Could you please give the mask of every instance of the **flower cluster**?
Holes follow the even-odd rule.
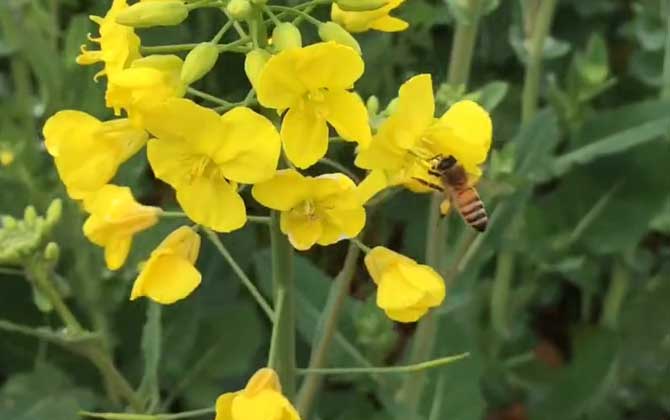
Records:
[[[83,46],[76,62],[82,65],[103,64],[95,79],[106,77],[105,104],[117,118],[104,121],[80,111],[67,110],[56,113],[44,125],[45,144],[71,199],[80,200],[89,216],[83,227],[85,236],[104,249],[108,269],[119,269],[127,259],[134,235],[155,225],[165,213],[161,208],[138,203],[129,188],[112,184],[119,167],[143,148],[155,176],[173,188],[183,215],[195,223],[195,227],[183,226],[171,233],[144,262],[132,289],[131,300],[143,296],[166,305],[187,297],[200,284],[201,276],[195,265],[200,247],[199,226],[222,234],[242,228],[249,220],[242,189],[251,184],[251,196],[261,205],[280,214],[280,228],[295,249],[304,250],[358,237],[366,222],[366,206],[373,195],[390,186],[403,185],[418,193],[429,190],[415,179],[431,177],[426,162],[435,155],[451,156],[463,166],[474,183],[481,174],[480,165],[485,161],[491,142],[491,122],[486,111],[472,101],[460,101],[436,119],[431,76],[423,73],[410,79],[400,88],[398,99],[387,109],[387,118],[373,130],[366,105],[353,88],[366,70],[361,48],[351,34],[371,30],[390,32],[406,30],[408,23],[391,15],[405,0],[335,0],[331,6],[331,22],[321,22],[297,9],[272,5],[264,1],[201,2],[141,0],[130,4],[125,0],[114,0],[105,17],[91,17],[99,26],[99,36],[88,38],[99,46],[98,50]],[[376,247],[365,257],[365,264],[378,289],[378,304],[392,320],[412,323],[445,298],[444,282],[434,270],[383,247]],[[184,57],[175,55],[144,55],[136,28],[178,25],[196,8],[216,5],[231,19],[211,41],[198,43]],[[298,417],[269,372],[260,371],[240,393],[224,394],[217,403],[217,419],[261,418],[294,419]],[[222,100],[190,87],[213,69],[221,53],[245,53],[244,70],[252,88],[244,101],[235,103]],[[361,184],[342,172],[314,174],[314,165],[324,160],[332,137],[356,144],[355,166],[369,172]],[[288,14],[315,25],[321,41],[304,46],[300,28],[291,21],[278,20]],[[239,32],[239,39],[226,44],[220,42],[231,25]],[[264,25],[272,21],[271,39],[259,39],[258,25]],[[197,103],[194,96],[220,103],[214,110]],[[264,406],[267,412],[251,412],[250,406]],[[248,23],[249,37],[241,24]]]

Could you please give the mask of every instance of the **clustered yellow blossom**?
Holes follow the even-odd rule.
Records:
[[[281,385],[276,372],[268,367],[259,370],[251,377],[243,390],[230,393],[225,393],[219,396],[216,402],[216,413],[215,420],[300,420],[300,416],[285,396],[282,395]]]
[[[242,37],[235,47],[246,53],[244,68],[262,111],[224,101],[221,113],[184,98],[187,93],[212,98],[188,87],[211,71],[223,50],[217,39],[196,44],[184,61],[178,55],[150,55],[142,58],[135,28],[172,25],[182,22],[196,4],[177,0],[140,0],[129,5],[126,0],[115,0],[104,17],[91,17],[99,26],[99,36],[89,40],[100,45],[98,50],[83,49],[76,62],[85,65],[103,62],[103,68],[95,77],[106,76],[105,105],[119,118],[104,121],[80,111],[63,110],[50,117],[43,130],[45,145],[71,198],[81,201],[88,217],[83,227],[84,234],[104,251],[107,268],[115,270],[124,265],[135,236],[157,224],[164,210],[137,202],[129,188],[112,184],[119,167],[146,145],[146,156],[155,176],[174,189],[177,203],[195,226],[182,226],[167,236],[141,266],[129,298],[147,297],[162,304],[172,304],[190,295],[202,281],[196,265],[200,247],[199,226],[223,233],[242,228],[248,222],[247,207],[240,190],[251,184],[251,196],[263,207],[279,213],[280,228],[295,249],[307,250],[316,245],[326,246],[359,236],[366,222],[365,204],[378,191],[399,184],[421,193],[428,190],[414,178],[428,178],[427,161],[438,155],[455,157],[476,183],[491,145],[491,121],[486,111],[474,102],[464,100],[453,105],[445,114],[436,119],[431,75],[416,75],[402,85],[389,117],[373,132],[365,103],[353,89],[366,70],[360,47],[351,33],[373,30],[392,32],[406,30],[408,23],[391,15],[405,0],[340,0],[332,4],[331,22],[312,21],[322,42],[303,46],[300,29],[292,23],[276,23],[270,45]],[[364,262],[377,288],[377,304],[393,321],[414,322],[445,299],[445,281],[431,268],[381,246],[370,250]],[[276,374],[271,369],[260,369],[241,392],[223,394],[217,401],[217,420],[296,420],[299,415],[282,394]],[[356,144],[355,166],[369,171],[364,181],[358,185],[344,173],[303,173],[326,156],[332,135]],[[247,19],[250,2],[229,2],[225,12]],[[278,169],[283,148],[285,169]]]

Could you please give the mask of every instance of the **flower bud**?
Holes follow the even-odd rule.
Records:
[[[245,72],[253,88],[257,91],[257,82],[264,67],[267,62],[271,56],[266,50],[256,49],[251,51],[246,55],[245,64]]]
[[[9,150],[0,150],[0,166],[6,166],[4,167],[11,165],[15,158],[15,156],[13,152]]]
[[[183,1],[179,0],[165,0],[163,1],[143,2],[137,3],[119,12],[116,18],[116,22],[122,25],[137,27],[169,26],[178,25],[186,19],[189,13],[189,9]]]
[[[15,228],[17,225],[17,220],[14,218],[10,216],[3,216],[1,220],[2,224],[2,228]]]
[[[252,12],[252,7],[249,0],[231,0],[226,7],[226,10],[231,17],[236,20],[244,20],[249,17]]]
[[[216,45],[210,42],[203,42],[196,46],[186,57],[181,72],[181,80],[184,84],[189,85],[205,76],[214,66],[218,58],[219,51]]]
[[[44,251],[44,257],[49,263],[54,264],[58,261],[60,254],[60,249],[57,243],[53,242],[49,242],[46,247]]]
[[[59,221],[62,213],[62,201],[59,199],[54,199],[50,204],[47,210],[46,215],[46,221],[49,226],[53,225]]]
[[[31,206],[26,207],[24,213],[24,219],[27,225],[33,225],[37,220],[37,214],[36,210],[34,206],[30,205]]]
[[[378,9],[386,5],[390,0],[335,0],[335,2],[342,10],[347,11],[368,11]]]
[[[369,115],[372,116],[376,115],[379,111],[379,99],[375,96],[373,95],[368,98],[366,105]]]
[[[272,43],[276,46],[277,50],[281,51],[293,48],[302,48],[302,38],[299,29],[291,23],[287,22],[283,22],[275,27],[272,33]]]
[[[319,25],[318,30],[319,37],[324,41],[332,41],[353,48],[358,54],[362,54],[360,46],[354,37],[342,27],[338,24],[334,22],[327,22]]]

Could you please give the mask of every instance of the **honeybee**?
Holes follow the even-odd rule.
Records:
[[[468,184],[468,177],[466,172],[462,165],[452,156],[445,157],[442,155],[438,155],[428,161],[433,162],[428,169],[428,173],[438,178],[442,185],[439,185],[417,177],[413,178],[429,188],[445,193],[444,200],[452,203],[457,209],[466,223],[479,232],[483,232],[486,230],[488,219],[487,213],[483,203],[476,189]]]

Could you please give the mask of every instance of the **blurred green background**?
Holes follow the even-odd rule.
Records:
[[[669,42],[670,9],[661,1],[603,0],[560,0],[544,53],[540,112],[527,124],[520,124],[521,93],[528,42],[524,10],[542,0],[489,0],[487,14],[481,19],[468,89],[444,85],[454,30],[463,2],[458,0],[408,0],[396,13],[411,23],[411,29],[398,34],[365,33],[359,37],[368,71],[355,88],[365,98],[376,94],[384,108],[405,79],[421,72],[432,72],[440,109],[467,94],[491,110],[494,123],[494,145],[480,190],[492,214],[489,232],[476,238],[454,214],[447,221],[444,268],[450,291],[439,313],[436,356],[470,351],[468,359],[428,373],[421,411],[442,420],[670,419],[670,113],[670,89]],[[265,362],[271,327],[225,261],[205,241],[198,263],[204,282],[190,298],[162,309],[161,326],[144,323],[159,311],[145,301],[127,301],[138,264],[177,222],[165,222],[136,238],[130,260],[118,273],[105,270],[101,250],[89,243],[80,232],[84,216],[76,204],[68,199],[42,143],[41,127],[48,116],[61,109],[80,109],[104,119],[112,116],[104,106],[104,82],[92,82],[97,68],[77,66],[74,59],[87,34],[98,31],[87,15],[104,15],[109,2],[68,0],[0,0],[0,152],[11,152],[14,161],[0,167],[0,213],[20,218],[30,204],[42,215],[55,197],[64,200],[63,216],[47,237],[26,239],[27,233],[0,229],[0,255],[21,246],[40,251],[48,240],[60,245],[59,288],[84,326],[95,332],[131,384],[142,385],[142,395],[155,410],[175,412],[211,406],[221,392],[237,389]],[[74,419],[78,410],[119,411],[92,364],[78,352],[85,344],[64,342],[60,322],[27,281],[9,269],[0,271],[0,419]],[[330,366],[357,366],[362,357],[375,365],[404,363],[415,326],[391,323],[374,304],[375,288],[360,262],[329,358]],[[365,376],[336,376],[326,380],[317,403],[318,418],[326,420],[408,418],[392,401],[402,377],[390,376],[384,386]],[[298,290],[298,366],[307,365],[312,337],[332,279],[342,265],[346,243],[298,254],[295,261]],[[369,245],[383,244],[423,262],[429,197],[404,192],[394,195],[369,221],[365,241]],[[240,264],[267,295],[270,285],[268,234],[262,226],[251,225],[222,238]],[[213,9],[197,10],[179,27],[140,31],[144,46],[209,40],[220,27],[222,15]],[[141,202],[175,209],[172,191],[153,177],[142,153],[123,166],[114,182],[131,187]],[[243,99],[249,87],[243,72],[243,56],[227,52],[197,88],[233,101]],[[351,144],[337,144],[328,155],[355,171]],[[266,214],[245,192],[250,214]],[[305,24],[304,39],[316,41],[314,30]],[[315,16],[327,20],[325,7]],[[316,165],[315,174],[329,170]]]

